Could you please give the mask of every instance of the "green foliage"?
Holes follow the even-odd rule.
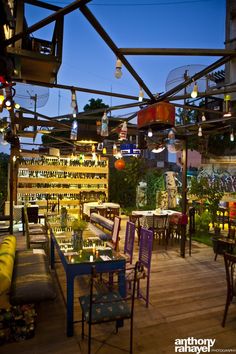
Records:
[[[156,205],[156,195],[157,191],[163,191],[165,188],[165,183],[163,173],[163,171],[155,169],[156,170],[148,170],[146,176],[145,175],[145,180],[147,183],[147,205],[148,203],[151,207],[151,209],[155,209]]]
[[[90,102],[83,107],[84,111],[95,110],[101,108],[108,108],[109,106],[102,102],[102,99],[96,99],[92,98],[88,101]]]
[[[201,233],[208,233],[209,229],[209,224],[211,221],[211,214],[206,210],[200,215],[196,213],[195,216],[195,224],[196,232]]]
[[[84,230],[86,229],[88,224],[85,220],[79,219],[77,219],[77,218],[73,220],[72,225],[72,229],[73,231]]]
[[[145,177],[147,169],[147,167],[144,159],[142,158],[131,157],[129,161],[127,162],[124,170],[125,174],[125,178],[124,179],[126,183],[130,186],[134,186],[136,190],[136,188],[139,182],[143,180]]]
[[[120,204],[123,208],[124,206],[127,208],[132,207],[135,205],[136,197],[136,187],[133,183],[133,185],[128,184],[125,180],[126,176],[126,172],[124,170],[120,171],[116,170],[115,168],[111,168],[110,170],[109,177],[109,199]]]
[[[194,177],[191,180],[190,191],[189,189],[190,194],[196,195],[199,200],[206,203],[212,219],[212,222],[215,223],[217,216],[217,208],[218,210],[219,203],[222,198],[224,194],[220,189],[220,178],[215,175],[214,179],[210,179],[209,177],[205,176],[201,176],[200,178]]]

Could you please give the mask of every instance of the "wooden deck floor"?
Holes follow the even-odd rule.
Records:
[[[220,255],[215,262],[212,248],[194,242],[191,257],[186,253],[186,259],[179,257],[179,250],[177,245],[170,245],[167,251],[157,245],[153,251],[152,264],[150,298],[150,304],[148,310],[142,300],[137,300],[135,306],[134,337],[134,353],[153,354],[170,354],[175,353],[175,339],[192,337],[204,339],[208,338],[216,340],[214,349],[233,349],[236,353],[236,304],[231,305],[225,328],[221,328],[221,323],[225,301],[226,291],[226,285],[223,260]],[[65,332],[65,308],[61,294],[58,289],[58,298],[53,302],[41,304],[38,310],[37,324],[35,337],[29,340],[17,343],[4,344],[0,349],[1,354],[38,354],[87,353],[86,340],[82,342],[80,336],[80,323],[75,325],[75,336],[67,339]],[[127,321],[117,335],[112,333],[113,328],[111,324],[93,326],[93,333],[96,339],[104,339],[103,332],[109,337],[108,343],[124,349],[128,349],[129,333],[129,322]],[[120,349],[105,345],[99,351],[100,343],[94,339],[93,344],[93,353],[108,354],[118,354],[124,352]],[[81,279],[76,282],[75,304],[76,319],[80,319],[79,307],[77,297],[85,282]],[[59,268],[58,272],[60,280],[65,289],[65,279],[63,269]],[[126,219],[122,219],[121,236],[124,233]],[[23,236],[18,236],[18,246],[22,246]],[[136,259],[138,251],[137,243],[135,249],[135,259]]]

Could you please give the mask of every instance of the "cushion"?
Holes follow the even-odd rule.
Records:
[[[46,259],[44,254],[34,254],[31,249],[28,251],[20,251],[16,252],[15,265],[12,280],[10,296],[10,301],[12,305],[17,305],[29,303],[37,303],[46,300],[53,300],[56,296],[56,294],[48,263]]]
[[[107,229],[108,230],[112,231],[113,229],[114,222],[113,221],[108,219],[97,213],[92,213],[90,216],[90,220],[95,223],[97,223],[101,226]]]
[[[94,294],[93,299],[94,303],[92,305],[92,323],[96,323],[127,318],[131,318],[131,311],[130,307],[126,301],[122,298],[118,292],[110,292],[103,294]],[[85,319],[88,323],[89,319],[90,295],[86,295],[79,298],[80,303]]]
[[[7,308],[10,306],[9,301],[9,293],[11,285],[13,271],[15,254],[16,244],[16,240],[15,236],[9,235],[3,239],[3,241],[0,246],[0,308]]]

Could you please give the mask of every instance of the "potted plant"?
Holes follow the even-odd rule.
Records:
[[[76,252],[77,251],[81,250],[83,247],[83,232],[86,228],[88,223],[84,220],[80,219],[77,219],[77,218],[73,220],[72,225],[72,229],[73,233],[72,236],[73,248]]]

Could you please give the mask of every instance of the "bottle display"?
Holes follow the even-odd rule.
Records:
[[[17,191],[18,204],[29,202],[34,202],[41,206],[46,207],[49,201],[59,202],[60,206],[75,208],[81,203],[98,200],[102,197],[104,200],[108,200],[108,159],[104,157],[95,161],[80,154],[77,158],[37,157],[32,158],[21,156],[18,172]]]

